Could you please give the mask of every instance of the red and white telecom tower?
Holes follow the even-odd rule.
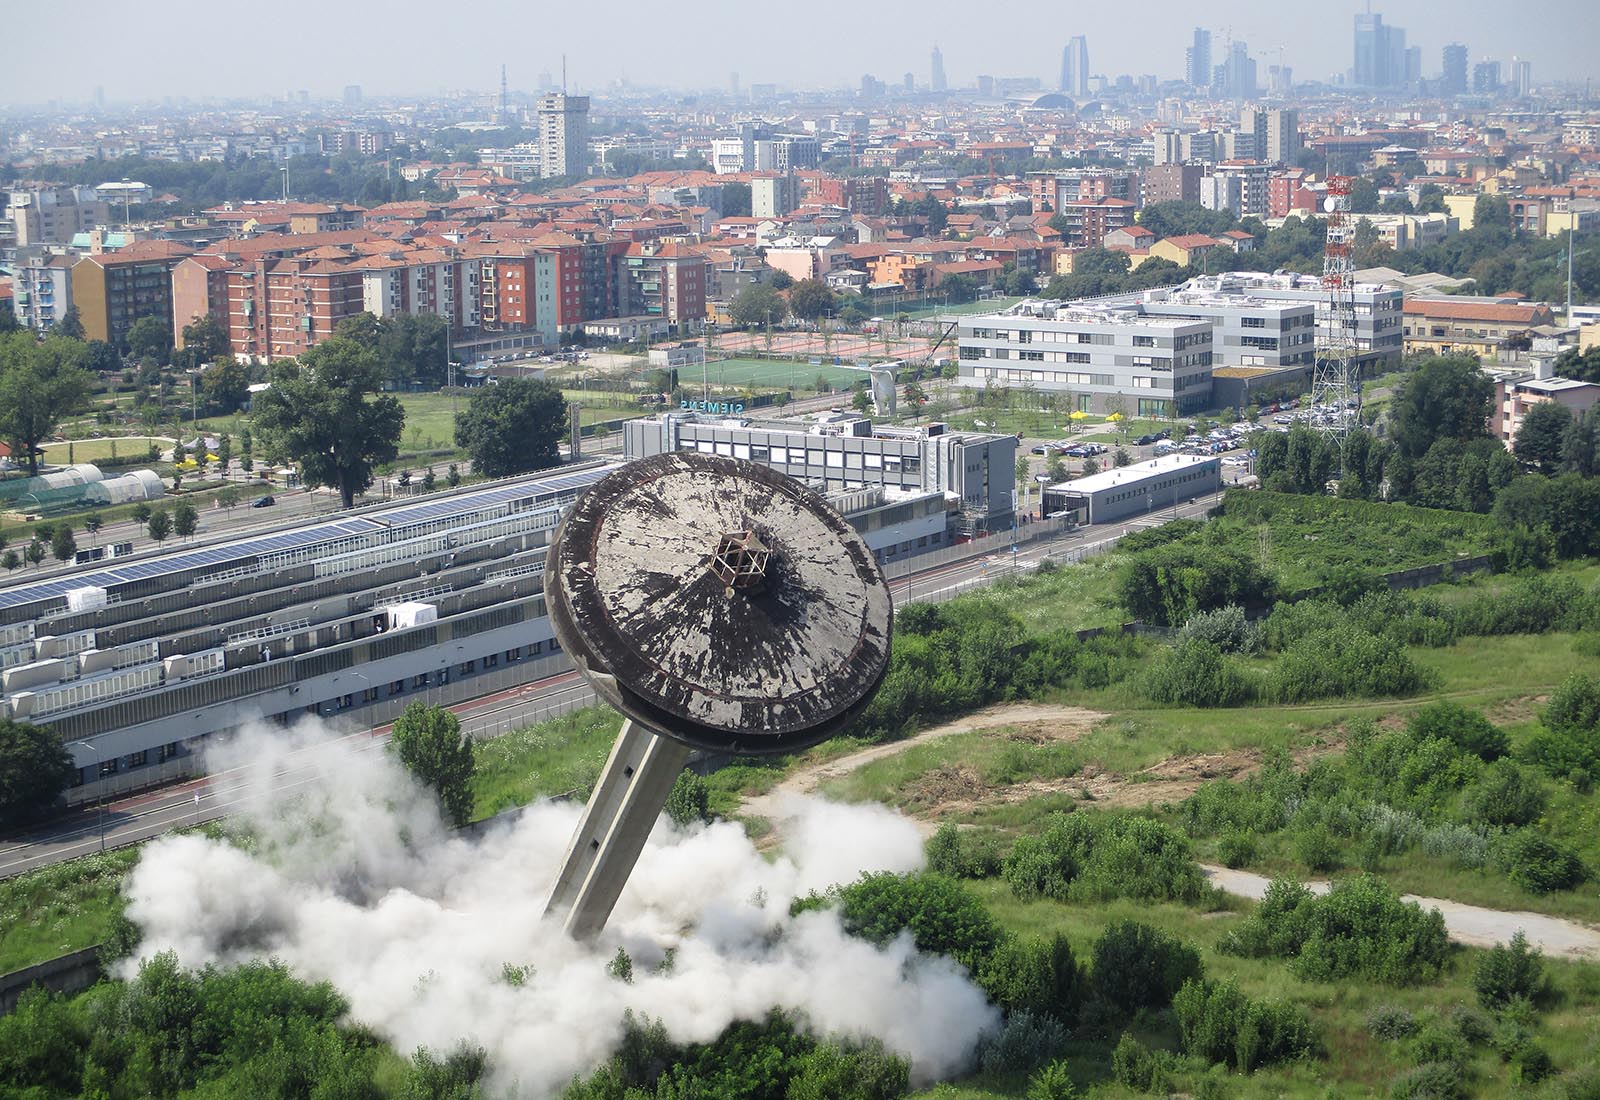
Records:
[[[1357,333],[1352,260],[1353,227],[1349,218],[1352,177],[1333,175],[1328,178],[1324,208],[1326,215],[1326,238],[1322,284],[1327,302],[1318,308],[1318,343],[1312,381],[1313,403],[1338,409],[1338,415],[1327,419],[1323,430],[1336,438],[1341,450],[1348,434],[1360,424],[1360,398]]]

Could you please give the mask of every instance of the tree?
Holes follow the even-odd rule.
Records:
[[[1133,458],[1131,454],[1126,448],[1120,446],[1115,449],[1113,456],[1113,462],[1114,466],[1120,468],[1132,464]]]
[[[195,533],[198,526],[198,515],[193,505],[187,501],[180,501],[175,507],[173,513],[173,525],[175,533],[181,538],[191,538]]]
[[[98,340],[86,341],[83,364],[84,369],[97,374],[111,374],[123,370],[122,359],[113,346],[106,342]]]
[[[473,805],[472,781],[475,770],[474,743],[461,733],[459,720],[446,708],[412,702],[394,723],[391,743],[401,762],[412,776],[436,793],[447,821],[458,827],[470,822]]]
[[[664,810],[671,821],[680,826],[686,826],[696,822],[710,822],[712,817],[709,807],[709,788],[704,778],[686,768],[677,777],[665,803]]]
[[[63,523],[54,531],[51,541],[51,555],[59,561],[64,562],[73,559],[77,551],[77,545],[70,525]]]
[[[239,489],[231,485],[222,489],[218,494],[217,499],[219,506],[230,511],[238,505],[240,498]]]
[[[422,481],[423,492],[432,493],[436,484],[436,474],[430,466],[424,473]]]
[[[1093,457],[1089,457],[1084,460],[1082,467],[1082,477],[1089,477],[1099,473],[1101,468],[1099,461]]]
[[[8,574],[21,566],[22,560],[14,549],[6,549],[0,557],[0,567],[4,568]]]
[[[919,413],[927,403],[929,399],[927,394],[917,381],[913,380],[904,387],[904,400]]]
[[[1565,437],[1573,423],[1572,413],[1567,407],[1552,401],[1536,403],[1524,416],[1515,438],[1516,457],[1543,474],[1555,474],[1562,465]]]
[[[1494,194],[1480,194],[1475,201],[1473,219],[1473,230],[1488,229],[1495,229],[1509,232],[1512,227],[1509,203],[1502,196]]]
[[[271,386],[256,399],[254,422],[274,459],[298,462],[306,485],[336,487],[346,508],[353,506],[355,496],[373,484],[375,466],[395,460],[404,423],[404,411],[396,397],[379,393],[384,378],[374,353],[349,339],[334,336],[306,352],[299,363],[286,363],[275,372]]]
[[[225,415],[235,413],[249,397],[249,381],[247,367],[230,356],[210,363],[201,373],[200,380],[207,406]]]
[[[230,343],[227,330],[209,313],[196,318],[182,329],[183,350],[187,352],[194,366],[217,363],[230,356]]]
[[[67,338],[81,341],[86,339],[86,332],[82,323],[80,313],[76,305],[69,305],[60,319],[53,327],[52,332],[57,335]]]
[[[979,283],[971,276],[959,273],[947,276],[939,282],[938,287],[947,296],[947,300],[952,303],[964,303],[973,301],[977,296]]]
[[[137,359],[151,358],[164,366],[172,362],[173,350],[172,332],[166,319],[155,316],[147,316],[137,319],[129,328],[124,339],[130,354]]]
[[[91,514],[83,519],[83,525],[86,533],[90,534],[92,538],[97,542],[97,536],[103,525],[103,520],[97,515]]]
[[[172,534],[172,517],[166,510],[162,509],[151,512],[147,524],[147,529],[151,538],[159,544]]]
[[[71,757],[55,732],[49,727],[0,719],[0,828],[8,828],[35,819],[53,806],[74,773]]]
[[[135,503],[130,514],[135,523],[142,526],[147,523],[152,513],[152,509],[150,505],[143,501]]]
[[[455,463],[448,464],[446,475],[446,483],[448,487],[452,489],[456,488],[460,485],[462,480],[458,465]]]
[[[873,401],[868,387],[864,384],[854,388],[851,401],[852,408],[864,415],[870,413],[873,409]]]
[[[723,185],[721,199],[721,214],[725,217],[749,217],[752,213],[751,184],[740,182],[731,182]]]
[[[730,315],[735,324],[746,327],[782,322],[788,314],[788,302],[770,286],[754,283],[739,292],[730,305]]]
[[[787,271],[780,269],[774,269],[768,281],[768,286],[777,291],[787,291],[795,285],[795,279]]]
[[[31,474],[38,474],[38,445],[52,433],[61,419],[77,407],[89,390],[90,379],[80,366],[85,356],[85,344],[56,335],[39,342],[30,332],[17,332],[0,338],[0,437],[12,443],[13,455],[26,461]]]
[[[823,281],[816,279],[806,279],[795,282],[789,292],[789,306],[794,315],[805,321],[815,321],[832,311],[835,305],[835,294]]]
[[[1435,441],[1442,438],[1468,442],[1485,436],[1494,386],[1479,369],[1475,359],[1467,357],[1435,357],[1427,360],[1398,387],[1390,412],[1392,433],[1398,452],[1405,458],[1416,459],[1425,454]]]
[[[24,552],[24,557],[31,566],[38,567],[43,561],[47,552],[44,543],[36,539],[30,542]]]
[[[560,460],[559,443],[568,431],[568,409],[560,390],[544,380],[512,379],[478,390],[456,423],[455,442],[470,453],[475,470],[485,477],[501,477],[556,465]]]

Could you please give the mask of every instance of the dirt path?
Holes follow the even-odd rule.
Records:
[[[1431,897],[1404,895],[1404,900],[1417,903],[1424,908],[1437,908],[1443,916],[1450,938],[1459,943],[1481,947],[1507,942],[1518,929],[1522,930],[1531,944],[1553,957],[1600,959],[1600,930],[1575,921],[1527,911],[1501,911]],[[1230,894],[1260,900],[1272,880],[1257,874],[1202,863],[1202,870],[1214,884]],[[1317,893],[1325,893],[1329,888],[1328,881],[1309,881],[1305,886]]]
[[[961,733],[1003,727],[1022,727],[1053,739],[1073,739],[1087,732],[1105,717],[1102,713],[1072,706],[1032,704],[1008,704],[985,709],[943,725],[930,728],[901,741],[875,746],[822,763],[798,769],[765,794],[746,797],[741,814],[778,822],[786,816],[784,802],[792,796],[814,794],[823,783],[849,774],[873,761],[897,755],[916,745]]]
[[[873,747],[795,771],[767,793],[746,798],[741,812],[779,824],[788,814],[785,803],[795,796],[815,794],[823,783],[843,777],[873,761],[891,757],[922,743],[974,730],[1010,728],[1018,734],[1072,741],[1088,732],[1106,716],[1078,707],[1028,704],[1011,704],[987,709],[897,742]],[[1440,910],[1452,941],[1483,948],[1506,942],[1521,929],[1531,943],[1553,957],[1600,960],[1600,930],[1578,922],[1533,912],[1496,910],[1435,898],[1405,895],[1405,900]],[[1143,805],[1186,797],[1202,781],[1219,776],[1235,777],[1252,769],[1257,762],[1253,753],[1195,755],[1162,762],[1140,773],[1141,782],[1128,783],[1125,777],[1097,774],[1091,769],[1073,779],[1050,785],[1053,789],[1084,787],[1099,806]],[[1229,894],[1260,900],[1272,880],[1255,873],[1202,864],[1203,871],[1213,883]],[[1006,797],[1032,796],[1034,784],[1021,784],[1002,792],[988,792]],[[925,812],[914,817],[925,833],[933,832],[932,815]],[[1312,881],[1305,884],[1318,894],[1330,889],[1327,881]],[[953,803],[935,807],[940,817]],[[1318,746],[1311,754],[1328,751],[1328,746]]]

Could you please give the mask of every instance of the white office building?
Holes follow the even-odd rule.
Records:
[[[1206,320],[1144,315],[1135,307],[1107,309],[1096,305],[1027,300],[1001,313],[959,318],[959,375],[971,386],[1025,387],[1071,394],[1073,408],[1092,413],[1122,412],[1143,417],[1161,417],[1208,408],[1212,385],[1212,323]]]

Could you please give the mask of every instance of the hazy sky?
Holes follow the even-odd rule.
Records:
[[[1279,44],[1298,79],[1327,78],[1351,65],[1352,16],[1365,5],[1336,0],[1320,4],[1214,0],[1205,6],[1168,0],[1070,6],[989,4],[966,0],[818,0],[806,6],[749,0],[590,3],[488,0],[473,5],[441,0],[281,0],[253,6],[228,0],[80,0],[72,4],[18,3],[0,24],[0,104],[87,100],[100,85],[111,102],[169,96],[280,95],[287,89],[309,89],[314,96],[336,96],[346,84],[360,84],[368,95],[497,89],[500,64],[508,65],[512,89],[531,89],[540,70],[558,73],[565,52],[573,89],[602,89],[615,80],[688,88],[726,87],[730,71],[743,80],[809,88],[855,83],[865,71],[895,83],[909,70],[926,83],[932,45],[941,45],[951,86],[971,85],[979,73],[1040,77],[1053,87],[1063,44],[1073,34],[1087,35],[1092,73],[1181,77],[1184,47],[1202,8],[1219,54],[1228,33],[1247,42],[1263,67],[1276,61]],[[1424,74],[1437,74],[1443,44],[1464,41],[1472,58],[1531,58],[1536,79],[1600,76],[1592,48],[1600,39],[1600,15],[1591,0],[1452,0],[1382,0],[1374,7],[1423,49]]]

